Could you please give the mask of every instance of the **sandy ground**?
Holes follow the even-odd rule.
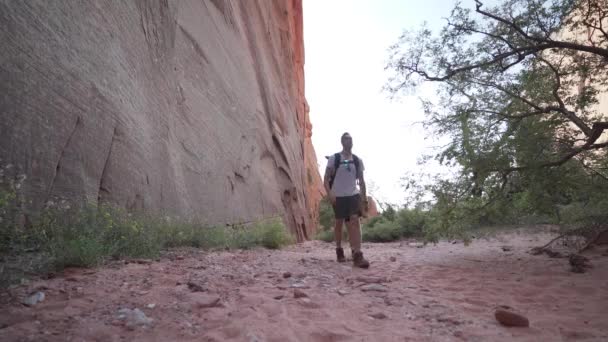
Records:
[[[567,260],[528,254],[530,247],[544,244],[552,235],[545,233],[520,233],[498,236],[489,240],[475,240],[469,247],[446,242],[421,248],[407,242],[384,244],[365,244],[365,253],[372,263],[370,270],[355,269],[349,264],[337,264],[332,244],[315,241],[293,246],[280,251],[263,250],[214,252],[191,250],[174,251],[152,263],[123,262],[97,269],[71,269],[53,279],[38,281],[3,294],[0,312],[0,341],[304,341],[608,341],[608,257],[602,255],[607,247],[597,248],[586,253],[594,267],[584,274],[570,273]],[[506,328],[495,321],[494,310],[497,305],[508,305],[529,318],[530,328]],[[43,291],[46,299],[31,308],[18,302],[33,291]],[[149,320],[137,321],[120,315],[119,309],[141,309]],[[308,297],[295,298],[295,291]]]

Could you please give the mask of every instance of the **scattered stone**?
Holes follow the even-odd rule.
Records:
[[[368,315],[371,317],[375,319],[385,319],[389,317],[384,314],[385,313],[377,312],[379,313],[375,313]]]
[[[30,307],[35,305],[45,300],[45,296],[44,292],[39,291],[34,293],[23,299],[22,304]]]
[[[320,308],[320,305],[316,303],[312,302],[310,298],[299,298],[298,301],[302,306],[309,308],[315,309]]]
[[[533,255],[539,255],[544,253],[544,248],[540,247],[535,247],[531,249],[529,253]]]
[[[462,323],[456,319],[455,319],[451,317],[439,317],[437,320],[438,322],[443,323],[449,323],[455,325],[459,325]]]
[[[512,251],[512,247],[510,246],[503,246],[501,247],[502,251],[507,252]]]
[[[377,284],[389,282],[387,281],[389,280],[383,277],[363,276],[359,276],[354,279],[357,281],[368,284]]]
[[[505,326],[512,327],[529,327],[529,322],[528,318],[520,314],[514,312],[511,308],[507,307],[501,307],[495,311],[495,317],[498,322]]]
[[[180,255],[179,254],[176,258],[176,260],[184,260],[184,256]]]
[[[193,303],[193,307],[200,309],[217,307],[221,306],[220,299],[218,296],[209,295],[200,293],[198,293],[194,296],[191,296],[190,299]]]
[[[299,289],[295,289],[294,292],[294,298],[307,298],[308,296],[307,294]]]
[[[132,310],[127,308],[123,308],[118,311],[119,316],[117,317],[121,320],[125,321],[126,327],[133,328],[140,325],[143,326],[149,326],[153,323],[153,319],[149,318],[140,310],[136,308]]]
[[[287,272],[283,273],[283,278],[287,279],[288,278],[292,277],[292,274],[290,272]]]
[[[311,288],[307,285],[302,283],[294,283],[289,286],[292,288],[307,289]]]
[[[388,288],[382,285],[378,284],[369,284],[361,287],[361,290],[365,292],[388,292]]]
[[[156,306],[156,304],[155,303],[151,303],[146,306],[146,307],[150,309],[154,309]]]
[[[273,297],[275,300],[280,300],[284,298],[284,295],[277,295]]]
[[[396,262],[397,258],[396,260],[396,257],[392,256],[388,259],[392,262]]]
[[[206,290],[204,287],[198,284],[191,281],[188,281],[187,285],[189,289],[193,292],[205,292]]]
[[[348,295],[350,292],[343,290],[339,289],[338,291],[337,289],[337,293],[342,296]]]
[[[424,243],[418,242],[412,242],[408,243],[408,246],[411,247],[420,248],[424,247]]]
[[[140,259],[133,259],[129,261],[133,263],[134,263],[147,265],[152,263],[152,260]]]

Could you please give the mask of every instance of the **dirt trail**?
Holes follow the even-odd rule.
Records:
[[[551,234],[511,234],[488,240],[478,240],[468,247],[445,242],[421,248],[405,243],[367,244],[363,247],[372,264],[369,270],[353,269],[351,264],[336,264],[332,245],[316,241],[290,247],[280,251],[257,250],[208,253],[194,250],[171,252],[156,262],[119,264],[93,270],[70,270],[54,279],[39,281],[13,291],[13,299],[8,305],[5,293],[0,311],[0,341],[340,341],[567,341],[571,340],[608,341],[608,257],[602,256],[603,250],[598,248],[588,254],[594,267],[584,274],[570,273],[566,260],[527,254],[530,248],[547,242]],[[530,319],[530,328],[505,328],[496,323],[493,314],[496,305],[509,305]],[[44,292],[46,299],[31,308],[16,302],[35,289]],[[131,321],[125,309],[140,309],[150,320]]]

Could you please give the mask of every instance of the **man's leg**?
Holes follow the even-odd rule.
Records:
[[[357,252],[361,250],[361,233],[359,215],[352,215],[347,223],[347,225],[350,241],[350,245],[353,252]]]
[[[338,262],[342,262],[346,261],[341,243],[342,243],[342,229],[344,221],[344,219],[337,219],[336,217],[335,222],[334,233],[334,237],[336,244],[336,248],[337,260]]]
[[[369,268],[369,263],[363,256],[361,249],[361,237],[360,216],[361,210],[358,195],[354,200],[352,204],[352,210],[350,218],[347,223],[350,240],[350,243],[353,254],[353,262],[356,267],[365,268]]]
[[[343,229],[342,229],[344,221],[343,219],[335,219],[334,236],[337,248],[341,248],[342,239],[343,233],[342,234]]]

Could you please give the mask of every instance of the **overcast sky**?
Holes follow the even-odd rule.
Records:
[[[352,134],[354,143],[353,151],[364,161],[366,169],[366,180],[377,190],[372,194],[380,200],[400,205],[403,201],[403,191],[400,186],[400,179],[408,171],[416,171],[418,157],[436,143],[424,139],[425,135],[420,125],[415,123],[423,120],[423,112],[416,94],[397,101],[389,100],[382,87],[388,78],[384,68],[388,55],[387,48],[395,42],[405,28],[418,28],[425,20],[431,29],[439,29],[455,3],[451,0],[304,0],[304,14],[305,68],[306,97],[310,106],[310,116],[313,127],[313,141],[322,174],[326,165],[325,156],[340,151],[340,135],[347,131]]]

